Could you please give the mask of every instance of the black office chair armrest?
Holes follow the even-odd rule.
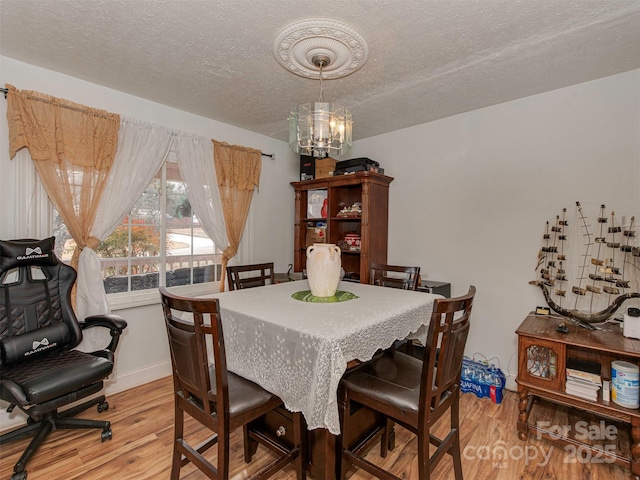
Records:
[[[113,328],[119,330],[120,334],[127,327],[127,323],[125,319],[119,315],[111,314],[103,314],[99,315],[95,315],[87,317],[83,320],[86,325],[85,329],[86,328],[94,326],[102,326],[108,328]]]
[[[10,403],[10,404],[6,411],[11,413],[16,405],[28,405],[29,403],[23,390],[12,381],[7,379],[0,379],[0,391],[2,391],[2,398]]]
[[[81,322],[79,322],[82,329],[97,327],[109,328],[112,339],[110,343],[107,347],[109,351],[114,352],[119,341],[119,338],[123,331],[127,327],[127,323],[125,319],[118,315],[110,314],[104,314],[100,315],[95,315],[87,317]]]

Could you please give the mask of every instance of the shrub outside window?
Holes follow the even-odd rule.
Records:
[[[177,163],[166,162],[120,225],[100,244],[96,252],[101,260],[101,269],[107,294],[152,289],[162,286],[188,285],[218,281],[220,277],[221,253],[204,231],[192,211]],[[58,214],[54,211],[54,230],[58,257],[69,264],[75,244]]]

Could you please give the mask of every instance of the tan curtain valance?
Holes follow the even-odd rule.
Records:
[[[244,229],[251,201],[254,188],[259,186],[259,180],[261,169],[261,151],[245,147],[231,145],[213,140],[214,150],[214,161],[219,187],[229,245],[223,252],[222,267],[222,276],[220,286],[220,291],[225,291],[225,279],[227,262],[236,254]]]
[[[78,167],[91,166],[98,169],[109,169],[112,163],[117,146],[120,119],[119,115],[96,109],[41,93],[32,91],[21,91],[10,85],[6,85],[8,90],[7,99],[7,117],[9,129],[9,138],[10,158],[14,157],[16,152],[22,148],[28,148],[32,160],[61,162],[65,160]]]
[[[256,149],[220,142],[213,140],[214,148],[214,156],[218,181],[219,186],[228,185],[232,186],[238,190],[249,190],[253,191],[254,187],[258,187],[261,170],[261,151]]]

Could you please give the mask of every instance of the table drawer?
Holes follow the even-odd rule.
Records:
[[[291,448],[293,444],[293,427],[292,414],[284,408],[280,407],[251,422],[249,428],[267,435],[287,448]],[[326,436],[330,435],[327,430],[321,428],[312,430],[306,430],[306,443],[308,470],[317,478],[322,478],[325,474],[324,470],[325,466]],[[352,415],[352,424],[358,428],[351,428],[351,433],[347,441],[350,446],[365,437],[378,426],[384,425],[383,417],[370,409],[363,407],[355,410]]]
[[[293,433],[293,426],[292,415],[284,408],[280,407],[255,420],[249,424],[249,428],[267,435],[287,448],[291,448],[294,444]]]

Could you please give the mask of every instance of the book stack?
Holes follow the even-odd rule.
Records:
[[[573,368],[567,368],[566,372],[565,393],[572,395],[577,396],[590,401],[598,401],[598,391],[600,390],[602,383],[601,378],[599,374]]]

